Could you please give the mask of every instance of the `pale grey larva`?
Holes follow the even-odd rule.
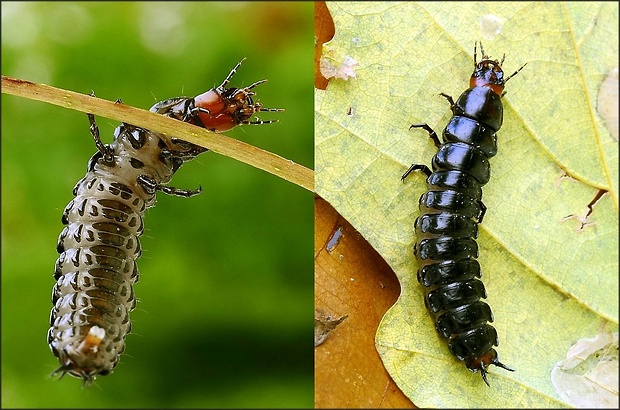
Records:
[[[59,236],[57,248],[60,255],[56,262],[54,276],[57,282],[53,289],[48,344],[61,365],[53,374],[69,374],[90,383],[98,375],[107,375],[116,367],[125,348],[125,339],[131,328],[129,313],[137,306],[133,288],[139,277],[136,261],[141,253],[139,238],[143,232],[143,217],[146,210],[154,205],[157,191],[176,196],[189,197],[200,193],[201,189],[193,191],[177,189],[166,185],[181,165],[208,150],[199,146],[177,139],[167,140],[160,134],[124,123],[117,127],[112,144],[102,144],[93,114],[88,114],[91,132],[98,150],[89,161],[86,175],[78,182],[73,191],[75,197],[64,210],[62,221],[66,226]],[[155,103],[151,111],[202,127],[215,132],[225,131],[242,124],[267,124],[278,120],[250,121],[251,116],[260,111],[283,111],[264,107],[258,102],[254,102],[251,89],[267,80],[258,81],[244,88],[225,88],[241,63],[239,62],[221,85],[194,98],[179,97]]]

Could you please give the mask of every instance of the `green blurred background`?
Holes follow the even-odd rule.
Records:
[[[61,214],[95,149],[84,113],[2,94],[2,407],[107,407],[313,407],[313,194],[295,185],[230,158],[209,152],[180,168],[171,185],[189,190],[202,185],[204,193],[188,200],[159,194],[157,206],[147,211],[139,266],[142,278],[135,288],[139,303],[132,315],[133,332],[127,339],[127,351],[112,376],[99,377],[92,388],[81,388],[81,380],[67,376],[60,382],[48,376],[59,364],[46,345],[57,238],[62,229]],[[239,127],[228,134],[313,169],[313,2],[280,3],[231,2],[215,3],[2,3],[2,74],[84,93],[94,90],[98,97],[147,109],[157,101],[182,95],[194,96],[219,84],[242,57],[247,58],[230,85],[243,86],[267,77],[270,81],[255,90],[264,106],[287,109],[282,113],[262,113],[261,118],[280,118],[278,124]],[[104,118],[97,118],[104,142],[110,142],[117,122]]]

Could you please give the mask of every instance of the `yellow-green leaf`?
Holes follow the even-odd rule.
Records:
[[[602,119],[604,108],[599,96],[606,92],[606,78],[617,78],[618,50],[618,3],[464,3],[442,2],[418,3],[333,3],[328,4],[337,31],[332,41],[324,45],[324,55],[335,68],[346,62],[346,76],[332,79],[326,91],[316,91],[316,188],[377,250],[396,272],[402,287],[401,297],[384,318],[375,342],[389,372],[401,389],[419,406],[479,407],[566,406],[550,384],[549,372],[577,339],[618,328],[618,138],[613,119]],[[426,122],[439,133],[451,115],[447,102],[437,94],[443,92],[456,97],[467,88],[473,65],[474,41],[481,40],[488,55],[499,59],[506,53],[503,67],[508,75],[527,62],[527,66],[507,84],[504,105],[504,124],[498,134],[499,153],[491,159],[492,179],[484,188],[483,199],[488,211],[480,228],[480,261],[500,340],[499,359],[517,370],[513,374],[494,367],[489,375],[490,389],[448,353],[423,305],[423,292],[416,279],[417,264],[412,252],[415,236],[412,223],[419,214],[417,200],[425,188],[424,176],[415,172],[402,184],[399,178],[412,163],[428,164],[436,149],[423,130],[408,130],[410,124]]]

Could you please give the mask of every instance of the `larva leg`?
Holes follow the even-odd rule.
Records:
[[[414,128],[422,128],[428,132],[430,137],[438,149],[441,145],[439,139],[436,133],[428,124],[424,123],[425,124],[412,124],[409,129]],[[412,172],[416,170],[420,170],[428,177],[433,173],[426,165],[420,164],[412,164],[408,170],[401,176],[401,181],[405,182],[404,181],[407,176]]]
[[[186,198],[194,196],[200,194],[202,191],[202,187],[200,187],[196,190],[185,190],[163,185],[159,184],[152,178],[145,175],[142,175],[137,178],[137,181],[148,194],[153,194],[157,191],[160,191],[166,194],[173,196],[186,197]]]
[[[451,111],[452,111],[454,115],[455,113],[454,111],[455,103],[453,99],[452,96],[448,95],[444,93],[440,93],[439,95],[440,95],[447,99],[450,105]]]
[[[188,142],[180,139],[172,138],[172,143],[180,147],[184,150],[182,158],[192,158],[197,156],[209,150],[208,149]],[[161,154],[165,157],[170,157],[179,156],[178,151],[162,150]]]
[[[205,108],[198,107],[194,107],[190,109],[189,109],[183,118],[183,121],[187,122],[191,119],[195,119],[198,115],[200,113],[202,113],[208,115],[212,118],[211,111]]]
[[[482,223],[485,213],[486,215],[487,208],[481,200],[479,200],[478,203],[480,205],[481,211],[477,221],[478,223]]]
[[[430,137],[438,149],[441,145],[441,143],[437,135],[437,134],[428,124],[424,123],[425,124],[412,124],[409,129],[414,128],[422,128],[428,132]]]
[[[426,165],[422,164],[412,164],[408,170],[401,176],[401,181],[403,181],[404,183],[405,178],[412,172],[416,170],[420,170],[421,171],[428,177],[432,174],[432,171]]]
[[[441,143],[436,133],[428,124],[424,123],[422,124],[412,124],[408,129],[417,128],[421,128],[427,131],[431,139],[434,143],[437,148],[441,148]],[[408,170],[401,176],[401,181],[405,182],[404,181],[407,176],[412,172],[416,170],[421,170],[428,178],[433,173],[426,165],[420,164],[412,164]]]
[[[113,161],[113,155],[112,150],[108,147],[101,141],[99,128],[98,127],[94,115],[90,113],[87,113],[90,125],[90,132],[95,142],[95,144],[98,150],[103,156],[104,161],[109,163]],[[94,90],[89,95],[95,97]]]

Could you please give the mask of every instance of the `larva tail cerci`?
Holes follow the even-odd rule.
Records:
[[[57,250],[60,255],[55,264],[54,278],[57,282],[53,289],[48,343],[53,353],[59,360],[60,366],[52,375],[68,373],[90,384],[97,375],[107,375],[115,368],[125,348],[125,338],[132,328],[128,313],[137,306],[133,288],[139,277],[136,261],[141,254],[139,238],[143,231],[143,217],[146,209],[154,206],[157,190],[173,196],[189,197],[199,194],[202,190],[183,190],[166,185],[183,163],[193,159],[207,149],[179,139],[166,139],[160,134],[125,123],[117,127],[111,144],[102,143],[93,114],[88,114],[90,129],[98,151],[89,160],[86,176],[78,182],[73,191],[75,197],[64,210],[62,221],[65,226],[58,239]],[[193,98],[179,97],[157,102],[150,111],[199,126],[215,132],[226,131],[243,124],[268,124],[278,120],[250,120],[255,113],[268,111],[275,112],[284,110],[266,108],[253,99],[253,88],[268,80],[258,81],[244,88],[226,88],[229,82],[241,64],[243,59],[231,71],[221,85]]]
[[[490,179],[489,159],[497,153],[497,133],[503,123],[503,107],[501,99],[506,82],[520,71],[524,65],[506,79],[501,67],[505,58],[498,62],[487,57],[481,43],[482,60],[478,63],[476,45],[474,49],[474,70],[470,80],[470,88],[463,92],[456,102],[448,94],[440,94],[449,101],[453,115],[443,132],[443,145],[428,124],[412,124],[410,128],[424,128],[439,150],[432,160],[432,172],[426,165],[414,164],[400,177],[403,181],[414,170],[422,171],[427,177],[427,191],[420,197],[419,204],[422,215],[415,220],[417,241],[414,247],[414,253],[419,263],[418,280],[425,288],[425,305],[434,318],[437,331],[444,337],[449,339],[449,350],[474,373],[480,372],[484,381],[488,385],[487,374],[490,364],[514,371],[499,361],[497,353],[493,346],[498,346],[497,331],[487,322],[493,322],[491,308],[480,298],[487,298],[483,283],[479,280],[481,276],[476,239],[478,235],[477,224],[482,222],[486,209],[482,201],[482,188]]]

